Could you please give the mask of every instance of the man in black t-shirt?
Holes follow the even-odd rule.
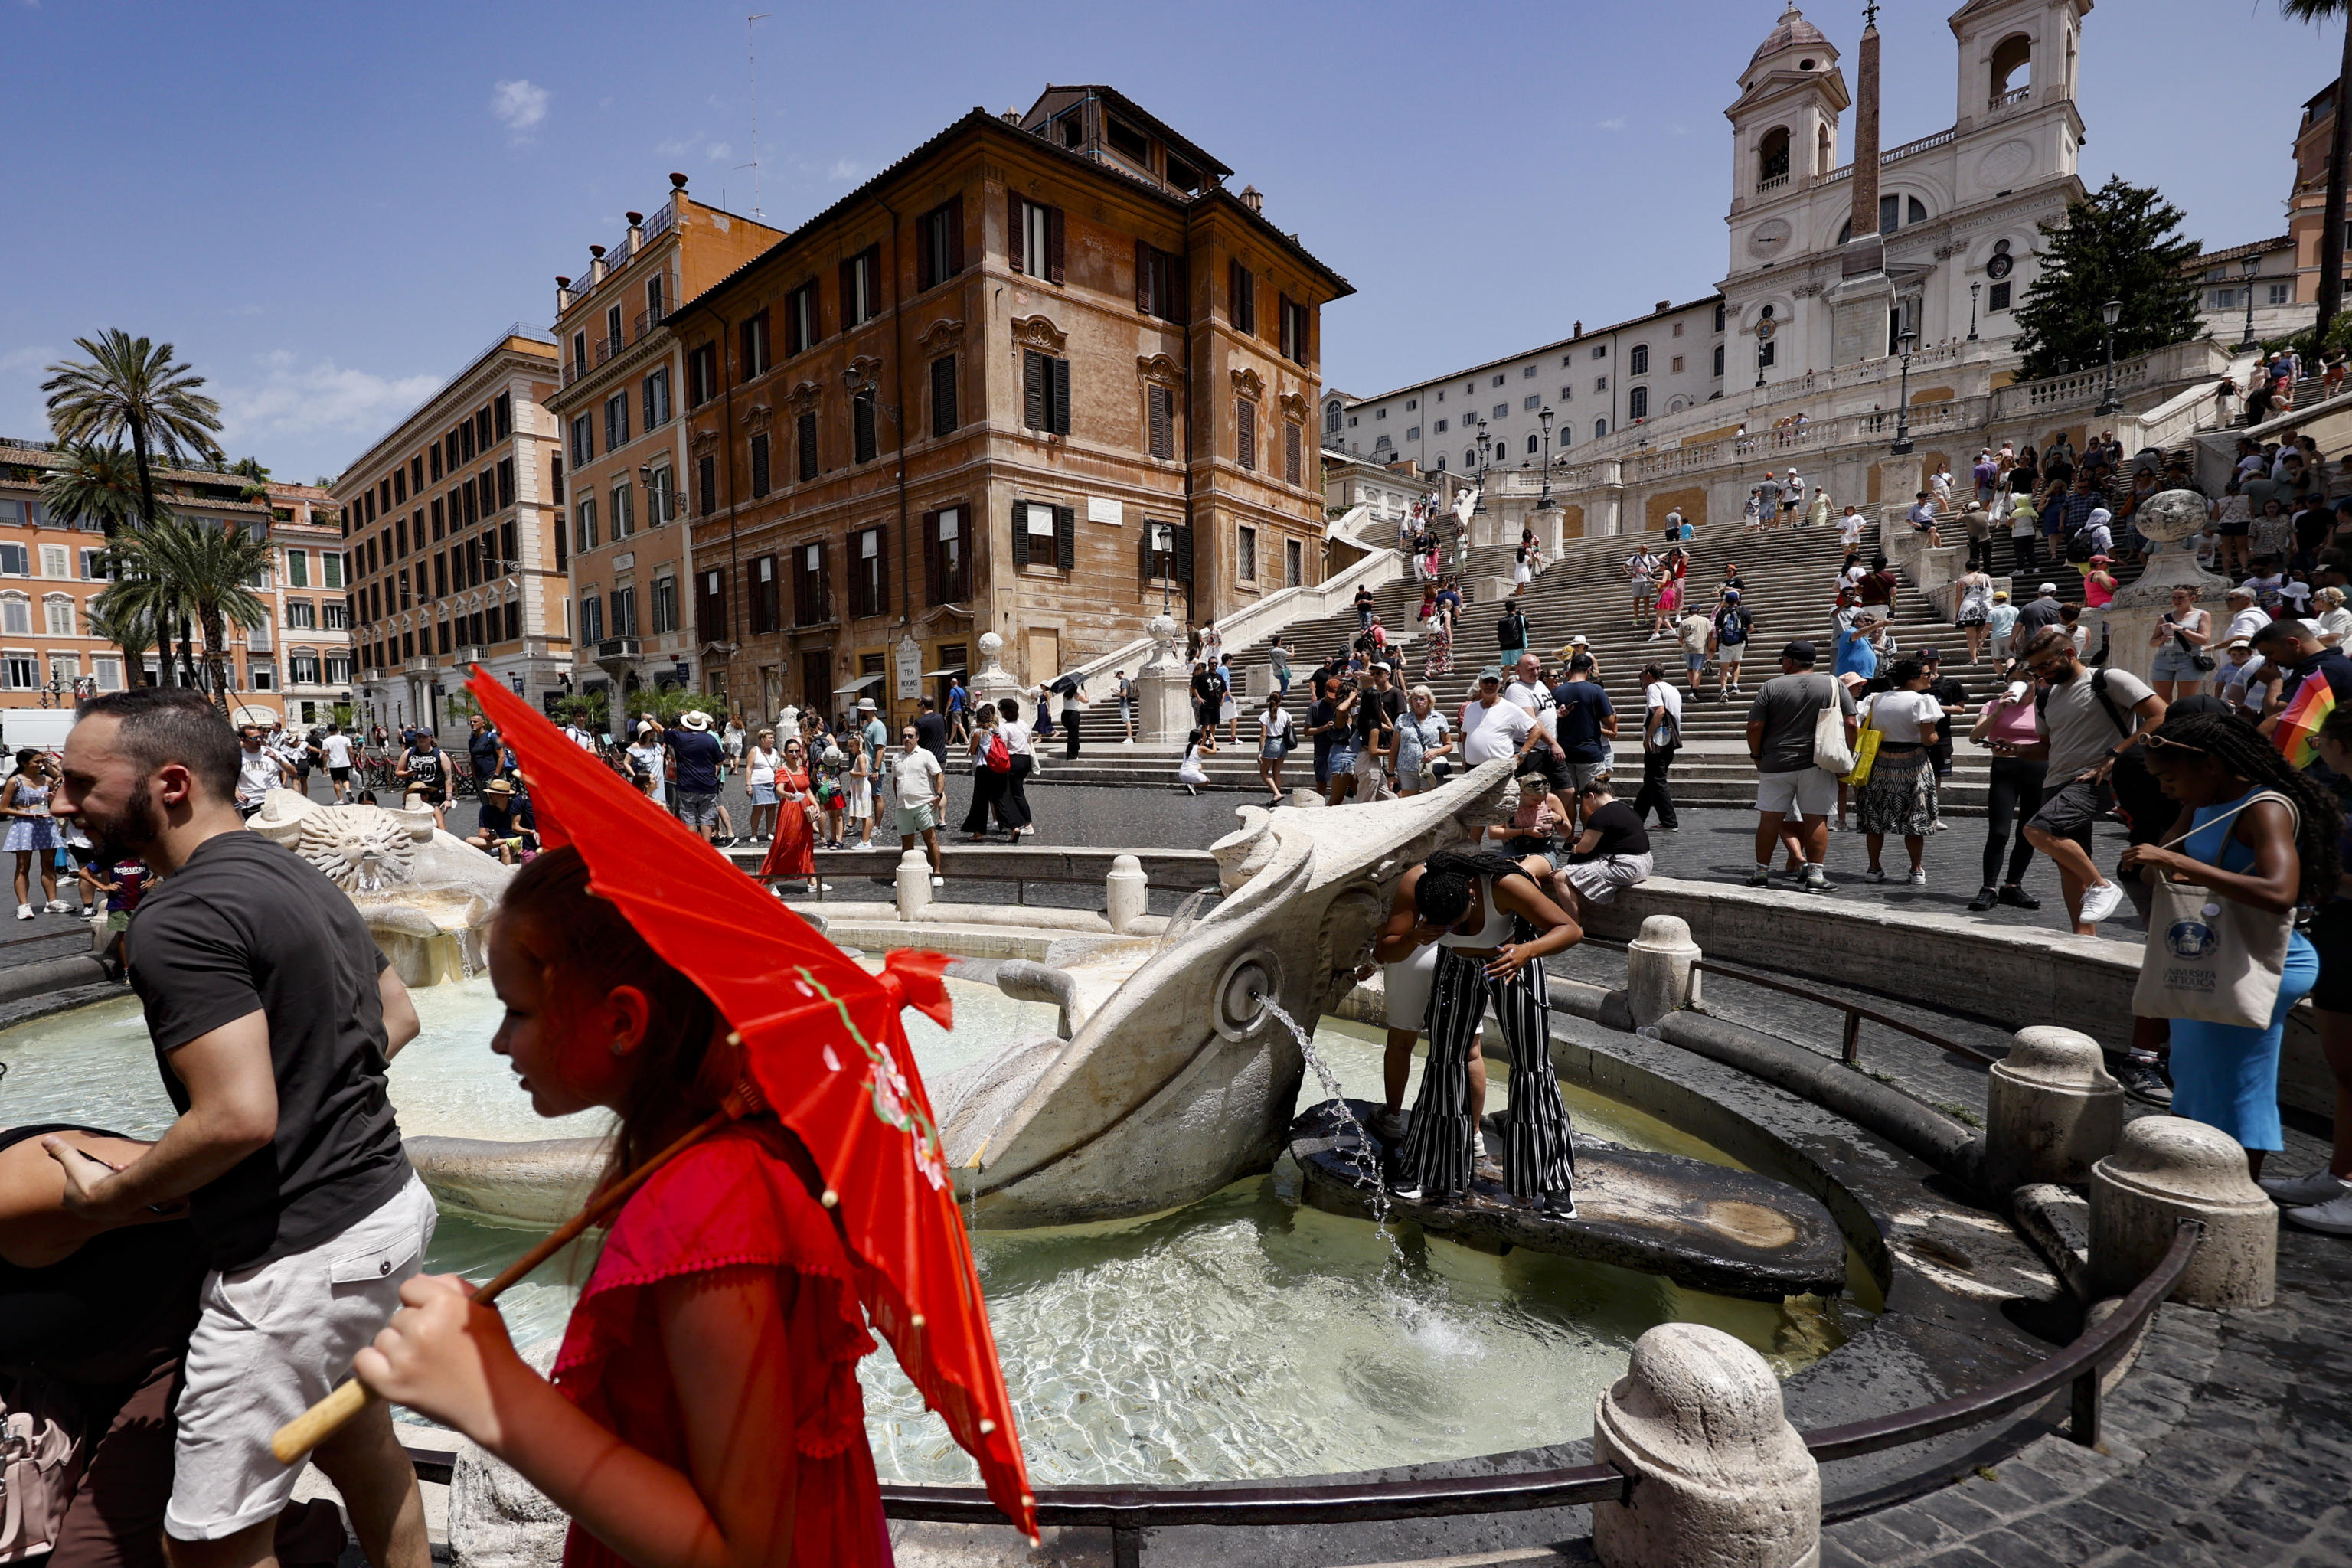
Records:
[[[388,1058],[418,1032],[415,1012],[349,899],[291,851],[244,828],[233,804],[238,742],[202,695],[182,689],[138,688],[86,701],[68,739],[54,814],[79,822],[107,855],[136,854],[165,879],[140,900],[128,966],[178,1119],[159,1142],[116,1171],[53,1139],[44,1144],[64,1172],[68,1209],[97,1223],[125,1223],[153,1205],[184,1199],[210,1267],[186,1356],[167,1531],[177,1563],[246,1564],[267,1556],[271,1525],[300,1474],[270,1455],[270,1435],[329,1392],[399,1306],[399,1287],[420,1269],[436,1217],[433,1200],[408,1163],[385,1086]],[[429,1554],[416,1481],[380,1402],[319,1447],[315,1458],[341,1494],[370,1560],[381,1568],[427,1568]]]

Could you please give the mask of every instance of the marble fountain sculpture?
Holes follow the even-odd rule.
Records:
[[[295,851],[351,897],[385,955],[404,983],[413,988],[463,978],[482,969],[485,931],[513,870],[436,826],[431,810],[394,810],[369,805],[326,806],[293,790],[271,790],[247,827]]]

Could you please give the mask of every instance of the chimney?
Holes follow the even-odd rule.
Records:
[[[1020,110],[1016,108],[1010,107],[1003,113],[1002,118],[1005,122],[1016,125],[1021,124],[1022,117]]]
[[[592,257],[592,262],[588,279],[591,289],[606,276],[605,247],[593,243],[589,247]]]
[[[1263,214],[1263,195],[1254,184],[1245,185],[1240,195],[1240,200],[1254,213]]]
[[[1657,302],[1655,309],[1657,312],[1664,312],[1671,309],[1671,300],[1662,300]]]
[[[557,313],[559,317],[568,309],[572,301],[570,286],[572,279],[567,277],[558,276],[555,280],[557,288],[556,299]]]
[[[1571,338],[1580,338],[1585,333],[1580,319],[1573,321]]]
[[[628,212],[625,214],[627,222],[627,258],[634,258],[642,248],[643,239],[642,232],[643,214],[635,212]]]

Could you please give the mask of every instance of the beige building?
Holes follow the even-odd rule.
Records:
[[[477,663],[543,710],[563,697],[572,670],[563,502],[565,480],[554,416],[545,406],[561,380],[557,347],[536,330],[517,322],[443,388],[354,461],[332,488],[340,508],[356,638],[361,724],[394,731],[415,724],[451,741],[464,730],[448,705]]]
[[[782,231],[691,199],[683,174],[672,174],[668,197],[649,218],[633,211],[620,247],[593,246],[586,276],[557,279],[557,333],[563,382],[547,403],[562,434],[569,478],[570,579],[574,631],[573,690],[608,694],[610,721],[618,728],[627,694],[641,688],[701,689],[705,639],[694,624],[689,529],[684,526],[688,455],[680,395],[686,373],[682,345],[665,318],[784,237]]]

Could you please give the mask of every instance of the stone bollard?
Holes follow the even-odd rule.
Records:
[[[919,919],[919,913],[932,900],[929,866],[924,850],[918,848],[903,851],[896,876],[896,896],[898,919],[903,921],[912,921]]]
[[[1983,1169],[1984,1186],[2000,1195],[2033,1182],[2075,1185],[2087,1180],[2093,1164],[2115,1150],[2124,1127],[2124,1096],[2121,1085],[2105,1071],[2101,1047],[2088,1036],[2063,1027],[2034,1026],[2016,1032],[2010,1054],[1990,1068]]]
[[[1592,1507],[1592,1544],[1605,1568],[1810,1568],[1818,1562],[1822,1502],[1819,1468],[1784,1413],[1780,1383],[1759,1352],[1719,1329],[1676,1321],[1650,1329],[1636,1342],[1625,1374],[1599,1399],[1591,1444],[1597,1459],[1615,1464],[1634,1479],[1629,1502],[1599,1502]]]
[[[1636,938],[1628,944],[1626,998],[1635,1028],[1654,1025],[1668,1015],[1700,1000],[1700,976],[1692,966],[1702,957],[1701,949],[1693,942],[1687,922],[1677,917],[1655,914],[1645,919]]]
[[[1125,933],[1136,920],[1148,912],[1148,881],[1137,856],[1122,853],[1115,858],[1106,879],[1107,919],[1113,934]]]
[[[2174,1116],[2147,1116],[2126,1127],[2116,1151],[2095,1163],[2090,1177],[2090,1282],[2093,1297],[2127,1294],[2171,1247],[2179,1218],[2204,1221],[2207,1232],[2170,1300],[2206,1309],[2269,1306],[2274,1296],[2278,1219],[2274,1205],[2250,1176],[2242,1146],[2216,1128]]]

